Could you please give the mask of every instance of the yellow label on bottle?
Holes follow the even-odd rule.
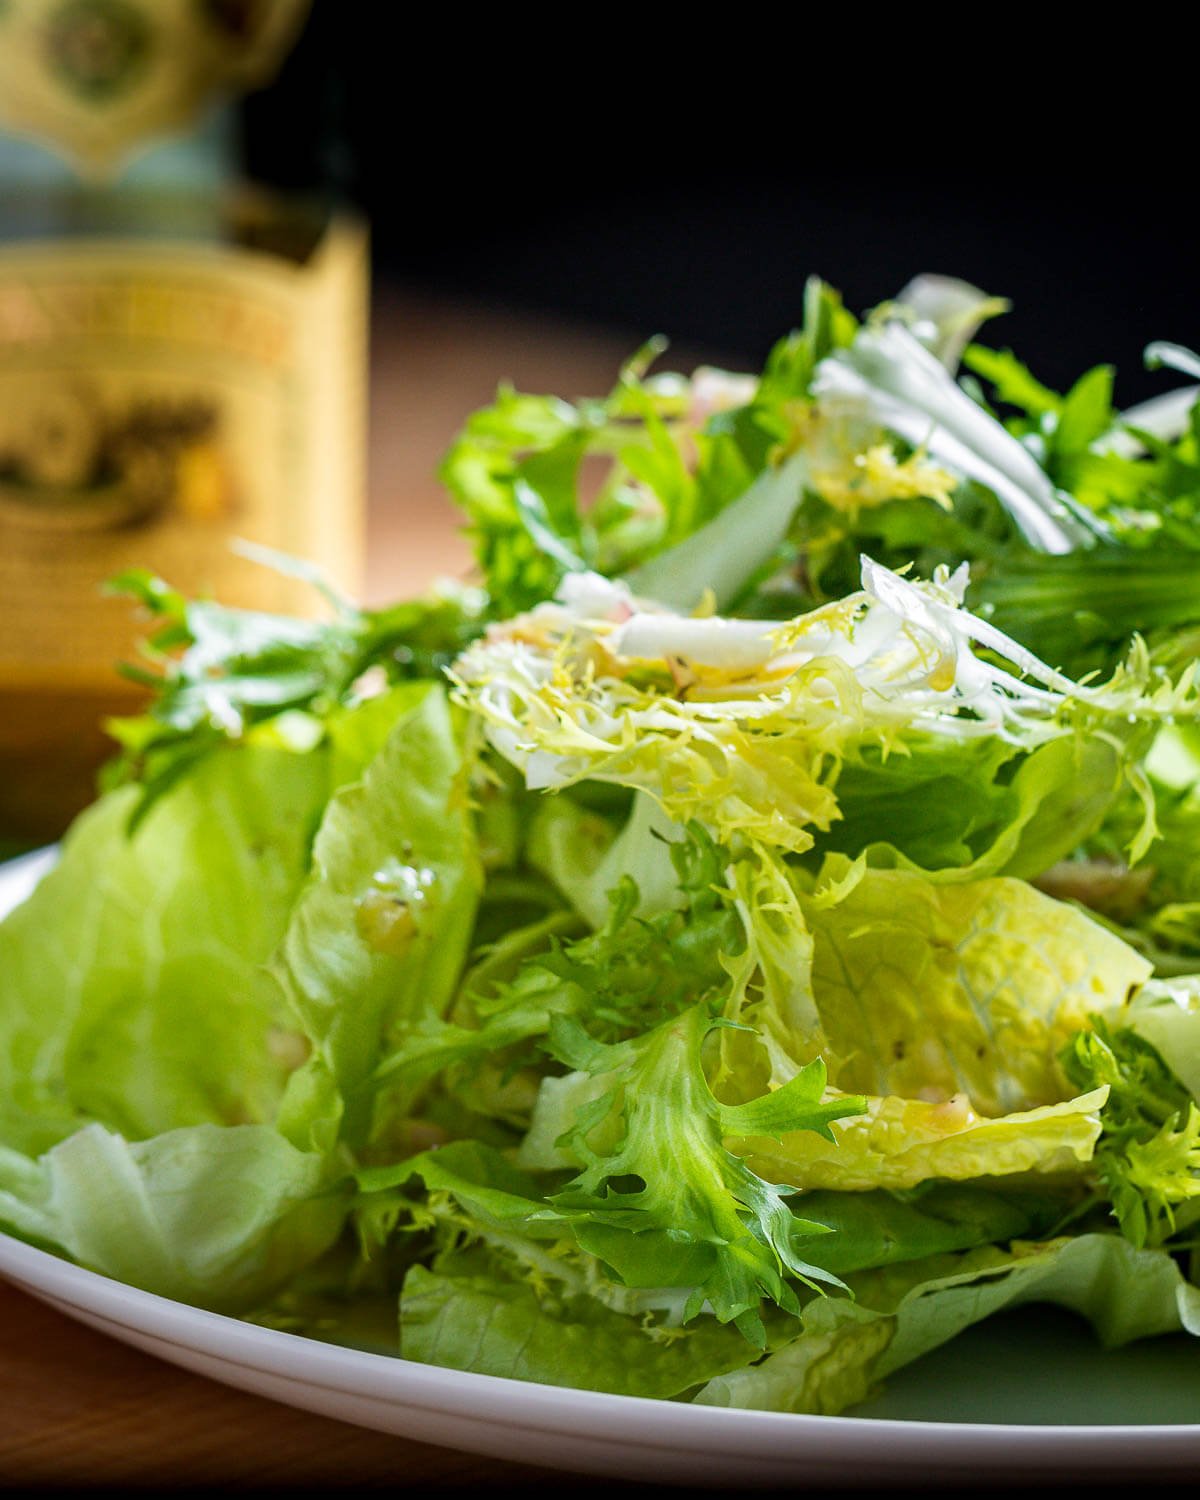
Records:
[[[129,602],[103,597],[103,583],[129,567],[147,567],[181,590],[265,610],[312,607],[301,586],[234,554],[229,543],[239,537],[317,562],[339,585],[355,591],[361,568],[366,286],[364,234],[354,222],[338,220],[305,264],[228,246],[104,241],[55,242],[0,249],[0,687],[78,687],[111,681],[115,662],[131,659],[138,631]]]

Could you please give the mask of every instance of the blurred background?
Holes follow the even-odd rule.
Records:
[[[1153,338],[1200,343],[1194,216],[1196,181],[1185,102],[1172,93],[1173,45],[1167,28],[1048,41],[1025,21],[942,28],[862,14],[751,24],[724,12],[689,30],[680,18],[640,16],[636,28],[580,18],[578,35],[517,28],[503,15],[463,33],[460,17],[424,17],[412,46],[367,43],[358,6],[316,0],[306,30],[271,90],[245,100],[240,115],[251,173],[290,186],[324,177],[370,216],[377,282],[591,322],[638,341],[654,331],[752,367],[796,320],[805,276],[815,272],[839,287],[856,313],[886,298],[921,270],[957,275],[1012,301],[1013,312],[990,330],[1058,390],[1095,362],[1114,362],[1129,403],[1164,387],[1142,368],[1142,348]]]

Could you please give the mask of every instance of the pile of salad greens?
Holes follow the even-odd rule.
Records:
[[[0,1226],[107,1275],[200,1306],[457,1369],[630,1394],[802,1413],[851,1409],[892,1372],[993,1311],[1050,1302],[1084,1315],[1107,1345],[1200,1323],[1200,384],[1121,412],[1107,366],[1054,393],[1009,353],[973,341],[1000,304],[961,282],[926,276],[859,322],[820,281],[760,375],[651,373],[657,343],[633,357],[606,398],[575,402],[506,390],[467,422],[442,470],[474,537],[479,577],[379,611],[355,608],[303,564],[264,557],[307,578],[326,601],[321,619],[279,618],[185,598],[147,573],[116,581],[155,621],[136,675],[154,690],[147,712],[112,725],[120,752],[42,885],[0,925]],[[1200,382],[1200,358],[1160,343],[1148,359]]]

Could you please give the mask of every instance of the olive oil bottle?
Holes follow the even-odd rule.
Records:
[[[367,251],[363,227],[319,190],[283,197],[241,179],[233,95],[266,84],[304,20],[305,0],[3,0],[0,4],[0,852],[55,836],[93,793],[95,769],[108,751],[102,718],[137,706],[115,665],[135,658],[139,626],[127,601],[104,595],[104,582],[130,567],[147,567],[181,590],[265,610],[311,607],[300,586],[232,550],[239,537],[316,561],[343,587],[356,588],[362,555]]]

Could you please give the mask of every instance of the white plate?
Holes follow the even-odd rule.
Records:
[[[1034,1474],[1064,1478],[1183,1475],[1200,1472],[1200,1350],[1184,1338],[1153,1340],[1102,1356],[1082,1324],[1055,1310],[1032,1309],[976,1328],[892,1379],[885,1394],[850,1417],[816,1417],[718,1409],[551,1387],[447,1370],[252,1326],[130,1288],[0,1234],[0,1274],[67,1315],[159,1357],[235,1387],[377,1430],[496,1457],[627,1478],[720,1484],[995,1481]],[[21,861],[0,871],[0,911],[22,899],[45,868]]]

